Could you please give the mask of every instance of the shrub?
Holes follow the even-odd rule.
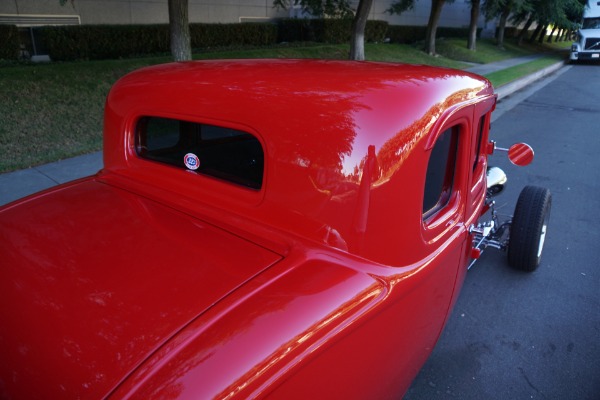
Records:
[[[190,24],[190,31],[192,47],[197,48],[222,47],[241,45],[260,46],[275,44],[277,39],[277,25],[269,23],[233,23],[229,24]]]
[[[85,25],[83,26],[71,26],[43,27],[41,34],[50,56],[53,60],[102,59],[118,58],[153,53],[169,51],[169,33],[167,25]]]
[[[426,26],[408,26],[390,25],[387,31],[387,35],[392,43],[407,44],[415,43],[420,40],[424,40],[426,33]]]
[[[148,54],[169,53],[169,26],[165,25],[108,25],[52,26],[39,28],[40,35],[50,56],[54,60],[101,59],[122,58]],[[304,41],[334,43],[347,43],[351,38],[352,19],[282,19],[276,23],[190,24],[190,31],[192,48],[198,49],[219,47],[272,45],[278,42],[298,42]],[[382,42],[386,37],[395,43],[409,44],[425,39],[426,26],[390,26],[386,21],[368,20],[365,31],[365,41],[370,42]],[[5,43],[0,48],[0,58],[18,58],[19,36],[15,27],[7,26],[0,26],[0,39]],[[468,35],[468,29],[439,27],[437,31],[437,38],[465,37]]]
[[[41,27],[41,35],[52,59],[57,60],[100,59],[123,58],[146,54],[165,53],[169,51],[169,25],[85,25],[75,26]],[[246,45],[254,45],[258,46],[274,44],[277,37],[277,26],[267,23],[244,23],[242,24],[190,24],[190,34],[193,48],[203,48],[219,46]]]
[[[387,35],[392,43],[411,44],[420,41],[425,40],[427,26],[402,26],[392,25],[388,27]],[[436,38],[467,38],[469,33],[469,28],[442,27],[438,27],[436,31]],[[478,35],[481,30],[482,29],[478,29]]]
[[[312,19],[305,19],[292,18],[288,19],[282,19],[278,20],[277,31],[278,35],[277,38],[277,42],[300,42],[307,41],[314,42],[318,41],[313,26]]]
[[[346,43],[351,39],[352,19],[282,19],[278,21],[278,42],[289,42],[304,41],[334,43]],[[382,42],[385,38],[388,27],[388,23],[384,21],[368,20],[365,30],[365,40],[368,42]]]
[[[387,21],[373,20],[368,20],[365,31],[365,38],[367,42],[380,43],[384,41],[387,36],[387,33],[390,26]]]
[[[521,29],[517,27],[505,27],[505,38],[515,38],[521,33]],[[534,31],[533,29],[529,29],[525,35],[525,37],[530,37],[531,35]],[[495,33],[495,37],[499,36],[498,35],[498,28],[496,28]]]
[[[14,60],[18,59],[19,55],[20,45],[19,32],[17,27],[13,25],[0,25],[0,59]]]
[[[438,27],[436,33],[436,38],[467,38],[469,34],[469,27],[462,28],[450,27]],[[477,30],[477,35],[479,38],[479,34],[481,30],[479,27]],[[423,38],[424,40],[424,35]]]

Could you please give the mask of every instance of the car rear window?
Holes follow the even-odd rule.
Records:
[[[251,134],[239,130],[218,126],[174,119],[148,116],[140,119],[137,125],[136,134],[136,152],[142,158],[163,163],[254,189],[260,189],[262,185],[264,165],[264,155],[262,147],[258,139]]]

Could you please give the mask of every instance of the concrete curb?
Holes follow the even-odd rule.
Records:
[[[498,100],[500,100],[540,79],[545,77],[555,72],[561,68],[565,65],[565,61],[560,61],[536,72],[499,87],[494,90],[498,96]]]

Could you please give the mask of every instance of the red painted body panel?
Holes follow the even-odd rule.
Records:
[[[175,398],[224,398],[234,395],[244,398],[267,394],[281,382],[285,382],[273,394],[278,398],[305,398],[309,395],[326,398],[331,394],[352,398],[367,398],[397,395],[405,390],[435,344],[447,311],[442,305],[449,303],[456,269],[431,261],[429,265],[398,268],[370,265],[360,260],[341,260],[338,255],[311,252],[300,256],[295,254],[265,274],[265,283],[257,290],[249,290],[243,302],[223,305],[189,328],[145,365],[117,393],[117,397],[148,398],[169,393]],[[435,289],[423,297],[422,288]],[[413,311],[423,308],[429,309],[426,313]],[[287,273],[278,273],[279,268],[284,268]]]
[[[31,398],[62,398],[66,396],[100,398],[107,395],[128,373],[157,349],[163,342],[217,301],[278,260],[280,256],[187,215],[125,191],[89,180],[3,210],[0,246],[2,257],[1,301],[2,377],[11,376],[12,382],[4,382],[3,389],[10,392],[17,389]]]
[[[147,68],[124,77],[111,89],[105,115],[105,169],[97,176],[32,197],[0,209],[0,290],[2,294],[0,350],[9,357],[0,370],[0,394],[4,397],[40,397],[185,398],[222,398],[272,395],[277,398],[395,398],[404,392],[433,348],[463,281],[471,245],[467,227],[480,216],[485,194],[486,146],[477,146],[481,117],[485,122],[481,141],[486,144],[489,115],[495,103],[492,87],[485,79],[458,71],[419,66],[328,61],[262,60],[181,63]],[[159,116],[227,127],[251,133],[259,139],[266,156],[262,189],[252,190],[188,171],[139,158],[134,149],[134,127],[142,116]],[[423,221],[423,193],[429,156],[439,134],[453,126],[460,134],[452,193],[446,205],[435,215]]]

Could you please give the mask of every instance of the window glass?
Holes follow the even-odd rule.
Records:
[[[582,29],[600,29],[600,17],[598,18],[584,18],[583,23]]]
[[[189,170],[255,189],[260,189],[262,185],[264,162],[264,156],[261,144],[256,137],[248,133],[234,129],[173,119],[154,117],[144,117],[138,122],[136,136],[136,151],[139,156],[146,159],[163,163]]]
[[[476,168],[479,160],[479,156],[481,151],[481,145],[484,132],[486,117],[484,114],[480,119],[478,132],[476,149],[475,153],[475,157],[473,165],[473,170],[474,172]]]
[[[425,190],[423,204],[423,211],[424,219],[432,215],[447,204],[451,194],[455,173],[458,138],[458,127],[446,129],[439,137],[431,153],[427,170],[425,185]]]

